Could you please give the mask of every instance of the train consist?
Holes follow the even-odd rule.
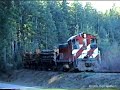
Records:
[[[101,59],[100,50],[98,48],[97,40],[96,36],[90,34],[80,33],[77,35],[73,36],[68,39],[66,43],[62,44],[60,44],[58,48],[56,48],[53,50],[45,50],[39,51],[41,50],[37,49],[36,53],[32,54],[31,53],[27,53],[24,55],[23,64],[24,62],[24,67],[29,69],[46,70],[58,70],[69,71],[73,70],[86,71],[95,71],[99,70],[100,62],[101,64]]]

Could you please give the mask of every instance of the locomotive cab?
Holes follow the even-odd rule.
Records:
[[[68,39],[67,43],[61,44],[59,46],[59,60],[56,62],[60,62],[64,64],[71,65],[71,62],[73,66],[72,67],[79,70],[80,71],[92,70],[95,71],[97,66],[97,64],[100,59],[100,51],[98,50],[97,39],[96,37],[90,34],[88,34],[80,33],[80,34],[73,36]]]

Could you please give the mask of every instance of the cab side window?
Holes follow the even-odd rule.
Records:
[[[91,48],[97,48],[97,40],[95,39],[91,39]]]

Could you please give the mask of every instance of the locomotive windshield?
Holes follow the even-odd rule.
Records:
[[[73,48],[74,49],[79,49],[79,42],[75,39],[72,40]]]
[[[96,48],[97,46],[97,39],[93,38],[92,40],[91,38],[91,48]]]

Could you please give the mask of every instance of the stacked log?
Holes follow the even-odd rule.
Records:
[[[40,50],[35,50],[37,51],[32,54],[30,51],[30,53],[26,52],[23,58],[24,58],[23,61],[24,68],[28,69],[43,70],[47,70],[53,68],[54,64],[55,64],[56,56],[54,50],[44,50],[40,52]]]

